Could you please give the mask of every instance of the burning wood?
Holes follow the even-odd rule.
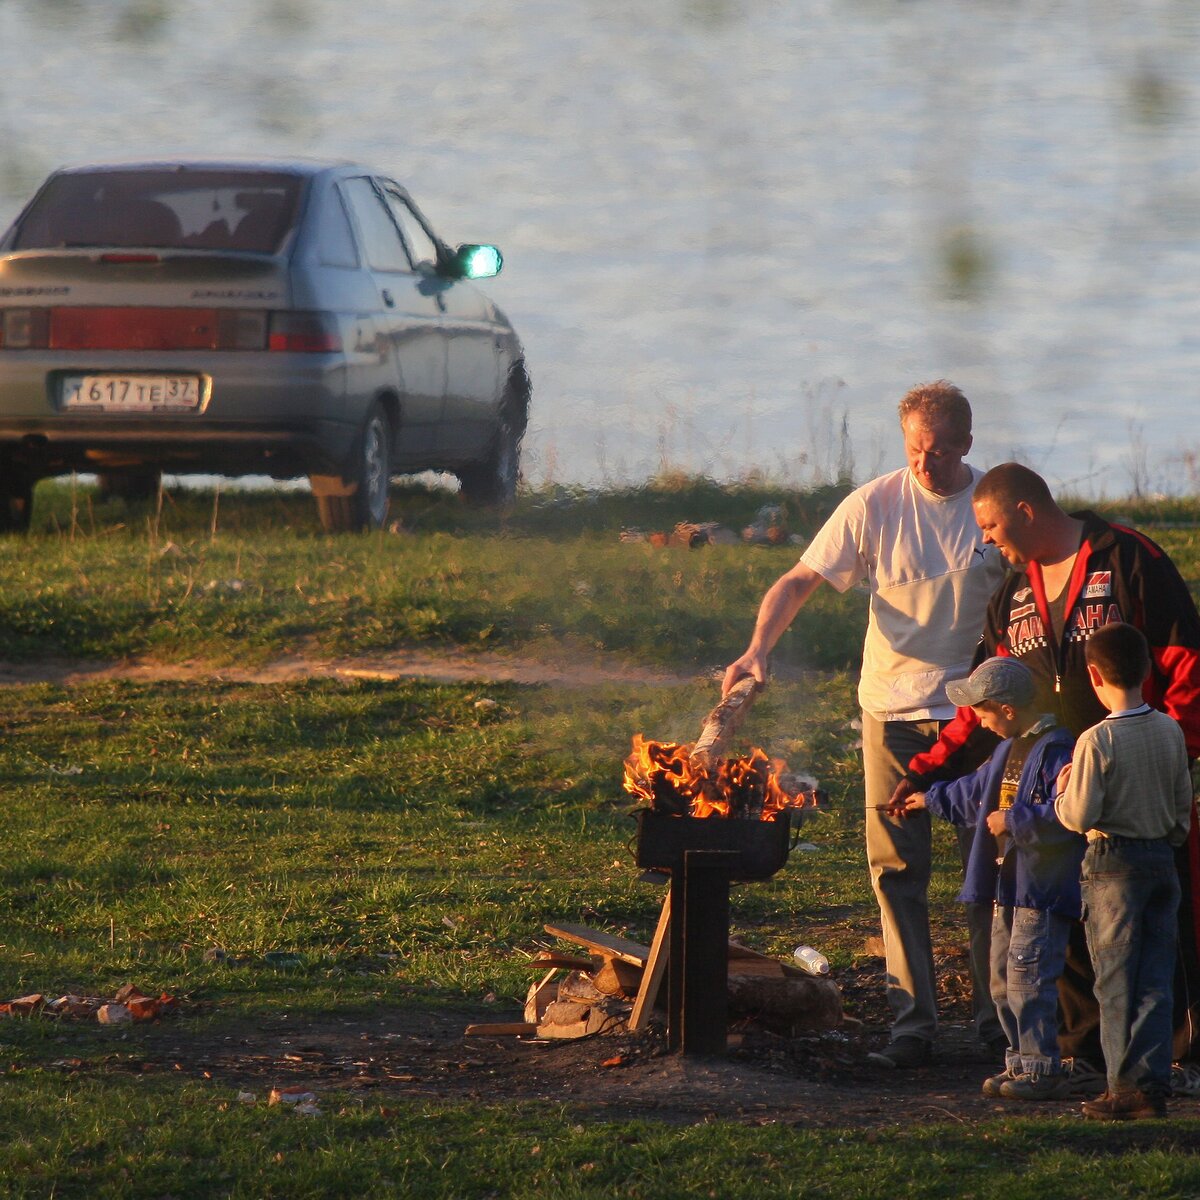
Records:
[[[625,760],[624,789],[659,812],[678,816],[719,817],[772,820],[784,809],[816,808],[821,795],[810,782],[786,774],[786,763],[771,759],[758,747],[748,754],[714,759],[706,755],[698,762],[690,745],[649,741],[635,734],[630,756]]]

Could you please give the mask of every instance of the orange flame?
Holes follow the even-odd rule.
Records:
[[[713,760],[693,759],[689,745],[649,741],[640,735],[634,735],[631,754],[625,761],[624,789],[660,812],[697,817],[745,817],[772,821],[781,809],[816,806],[817,792],[802,783],[793,792],[780,783],[787,769],[783,760],[770,760],[763,750],[755,748],[748,754]]]

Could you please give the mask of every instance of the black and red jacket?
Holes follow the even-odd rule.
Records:
[[[973,666],[992,656],[1016,656],[1030,668],[1039,684],[1039,702],[1076,736],[1107,716],[1091,686],[1086,667],[1084,646],[1091,634],[1107,623],[1126,622],[1142,630],[1150,646],[1152,668],[1142,692],[1146,701],[1180,722],[1190,758],[1200,757],[1200,615],[1184,581],[1167,554],[1148,537],[1084,511],[1072,515],[1084,522],[1080,551],[1067,586],[1063,637],[1054,637],[1039,563],[1011,574],[992,597]],[[930,750],[911,759],[906,777],[921,791],[937,780],[957,778],[986,759],[999,740],[981,727],[972,709],[961,707]],[[1176,855],[1186,896],[1181,909],[1181,927],[1190,927],[1190,945],[1182,960],[1190,980],[1184,1002],[1190,1012],[1200,989],[1200,828],[1194,808],[1188,842]]]
[[[1015,656],[1029,667],[1038,683],[1040,704],[1075,735],[1104,719],[1106,712],[1092,689],[1086,669],[1084,645],[1091,634],[1107,623],[1126,622],[1140,629],[1149,643],[1153,667],[1143,690],[1146,701],[1180,722],[1191,757],[1200,757],[1200,615],[1183,579],[1167,554],[1148,537],[1084,511],[1072,515],[1084,522],[1081,545],[1068,586],[1063,636],[1057,639],[1051,629],[1040,564],[1034,562],[1009,576],[992,597],[973,667],[992,656]],[[960,709],[933,748],[912,758],[906,777],[921,789],[938,780],[955,778],[987,758],[998,739],[981,728],[971,708]]]

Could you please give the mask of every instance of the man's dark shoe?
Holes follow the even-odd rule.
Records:
[[[1167,1116],[1167,1106],[1165,1097],[1158,1095],[1147,1095],[1138,1089],[1114,1094],[1108,1091],[1094,1100],[1085,1102],[1081,1105],[1084,1118],[1103,1121],[1115,1121],[1162,1118]]]
[[[919,1038],[911,1036],[902,1036],[897,1038],[882,1050],[869,1053],[866,1059],[874,1065],[888,1069],[909,1069],[928,1065],[932,1060],[932,1044]]]

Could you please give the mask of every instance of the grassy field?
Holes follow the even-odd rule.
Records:
[[[648,941],[660,897],[635,879],[619,768],[633,733],[689,740],[715,697],[715,685],[580,688],[317,679],[287,686],[231,684],[203,677],[159,686],[117,680],[67,688],[42,683],[0,690],[0,804],[5,814],[0,896],[0,999],[32,992],[106,994],[126,982],[181,997],[180,1012],[157,1025],[125,1029],[43,1020],[0,1021],[0,1196],[368,1196],[491,1197],[565,1191],[580,1196],[864,1195],[1050,1197],[1200,1195],[1200,1121],[1179,1119],[1112,1133],[1062,1117],[880,1122],[875,1128],[809,1129],[720,1118],[695,1125],[582,1118],[573,1100],[510,1103],[454,1094],[415,1102],[324,1088],[320,1118],[238,1104],[236,1080],[194,1055],[186,1072],[169,1069],[171,1040],[218,1048],[285,1020],[298,1031],[379,1011],[426,1015],[512,1011],[530,981],[519,960],[545,941],[544,920],[580,921]],[[101,508],[82,490],[42,485],[32,537],[0,546],[0,658],[149,656],[229,665],[302,649],[351,655],[404,645],[481,646],[528,654],[564,646],[626,662],[692,669],[721,664],[742,649],[760,591],[795,558],[796,548],[679,550],[618,541],[620,528],[670,529],[676,520],[719,520],[737,528],[777,494],[696,486],[604,497],[536,496],[505,521],[464,513],[451,498],[418,492],[398,497],[399,532],[352,538],[321,537],[303,496],[176,496],[158,509]],[[853,971],[877,922],[863,868],[852,662],[864,611],[862,596],[827,596],[792,638],[787,656],[818,669],[804,682],[776,686],[757,703],[745,734],[819,778],[834,802],[803,831],[818,847],[769,882],[738,892],[734,925],[749,945],[785,956],[801,937],[824,949],[838,971]],[[950,839],[940,829],[934,903],[939,939],[958,938]],[[1200,574],[1193,530],[1155,529],[1190,579]],[[832,497],[787,497],[798,533],[809,531]],[[146,1058],[168,1067],[139,1073]]]

